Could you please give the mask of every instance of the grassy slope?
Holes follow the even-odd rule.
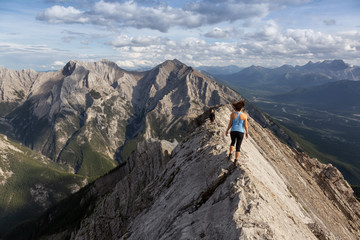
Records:
[[[0,237],[8,230],[17,224],[25,220],[36,217],[48,207],[66,197],[69,196],[73,190],[83,185],[84,177],[72,174],[66,172],[64,168],[53,162],[45,158],[39,154],[17,143],[4,139],[1,134],[0,141],[7,146],[1,149],[0,168],[3,171],[11,171],[12,175],[5,179],[3,175],[0,175],[0,181],[3,180],[3,184],[0,184]],[[37,191],[41,195],[48,199],[42,203],[36,201],[32,195],[33,191]]]

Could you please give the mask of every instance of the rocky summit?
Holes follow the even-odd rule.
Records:
[[[353,191],[338,170],[331,165],[325,165],[296,150],[278,139],[269,128],[265,128],[255,120],[250,111],[249,124],[250,137],[243,141],[240,160],[235,164],[227,158],[230,140],[225,133],[231,111],[229,104],[217,107],[215,123],[210,123],[206,115],[199,116],[191,126],[191,132],[176,146],[164,140],[148,140],[138,144],[137,149],[126,163],[75,194],[69,199],[50,209],[36,221],[20,227],[9,235],[9,239],[164,239],[287,239],[332,239],[360,239],[360,205],[353,195]]]

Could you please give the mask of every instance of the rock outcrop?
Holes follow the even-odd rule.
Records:
[[[199,121],[194,125],[201,125],[194,129],[175,147],[170,156],[161,146],[161,142],[145,143],[137,149],[128,162],[73,196],[79,202],[73,208],[85,208],[75,221],[63,223],[64,214],[59,206],[52,208],[36,222],[29,224],[33,231],[28,232],[33,239],[211,239],[334,239],[360,239],[360,204],[354,197],[350,187],[336,168],[321,163],[279,141],[269,129],[264,128],[250,117],[249,121],[250,137],[243,140],[241,156],[236,165],[227,158],[230,139],[224,135],[231,110],[229,106],[222,106],[216,109],[216,120],[214,124]],[[67,209],[68,215],[73,209]]]

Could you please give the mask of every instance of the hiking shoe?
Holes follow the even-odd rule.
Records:
[[[234,163],[233,161],[234,166],[237,166],[237,163],[238,159],[234,159]]]

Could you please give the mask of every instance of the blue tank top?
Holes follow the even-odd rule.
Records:
[[[242,112],[241,112],[237,113],[237,114],[236,118],[232,120],[232,124],[231,131],[236,131],[244,133],[245,132],[244,127],[244,121],[240,119],[240,116]]]

